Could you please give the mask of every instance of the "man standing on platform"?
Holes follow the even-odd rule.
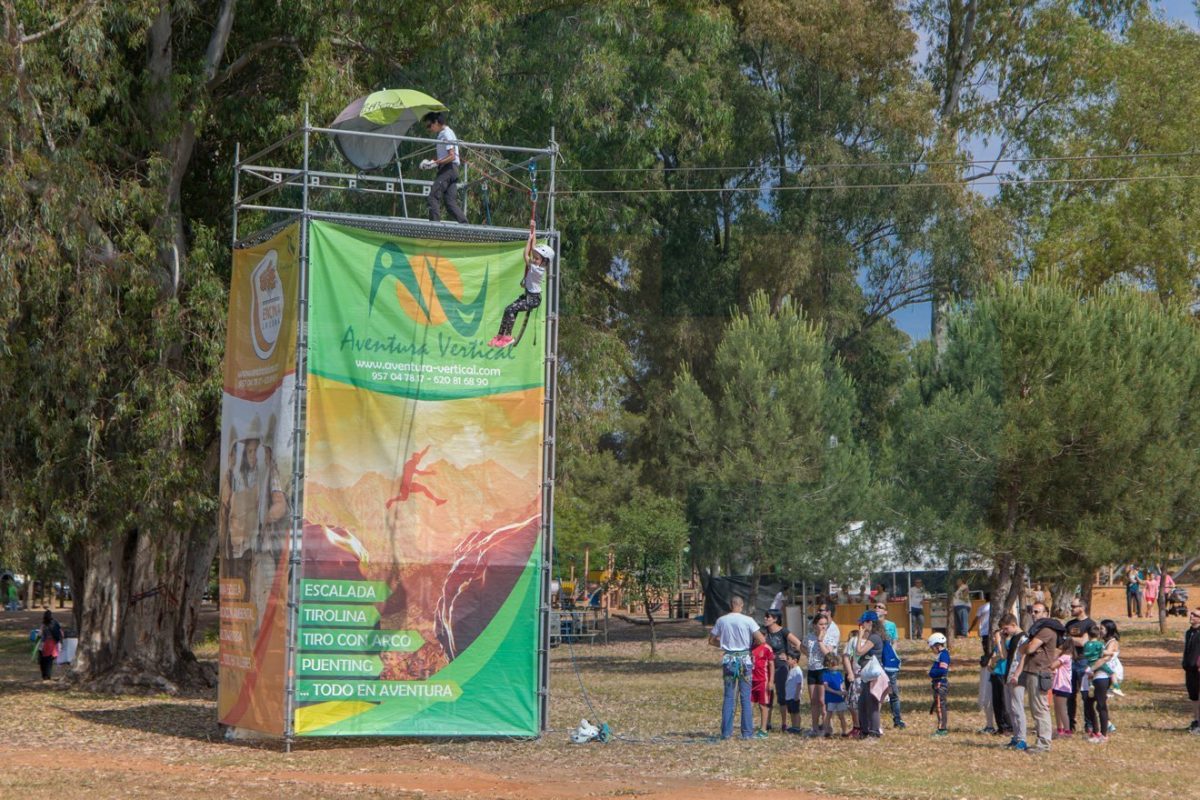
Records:
[[[741,739],[755,739],[751,701],[751,681],[752,675],[751,648],[765,640],[756,621],[743,613],[744,599],[735,595],[730,602],[730,612],[719,618],[710,632],[709,643],[723,651],[722,668],[724,687],[721,728],[721,739],[727,739],[732,736],[734,707],[739,697],[741,705]]]
[[[429,192],[428,199],[429,217],[430,221],[440,221],[443,202],[452,217],[458,222],[463,224],[467,223],[467,219],[459,207],[457,197],[458,167],[461,163],[454,131],[446,125],[444,112],[429,112],[422,118],[428,131],[437,138],[436,158],[422,161],[421,166],[426,169],[436,169],[437,173]]]

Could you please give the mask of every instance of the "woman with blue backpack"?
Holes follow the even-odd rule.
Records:
[[[904,729],[906,725],[902,718],[900,697],[898,683],[898,678],[902,663],[895,648],[895,644],[898,638],[898,631],[896,625],[887,618],[887,604],[877,601],[873,607],[883,630],[883,644],[881,662],[884,671],[888,678],[889,687],[888,692],[888,700],[893,721],[893,727],[897,729]]]

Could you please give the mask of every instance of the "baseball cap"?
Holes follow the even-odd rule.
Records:
[[[878,614],[874,611],[865,611],[860,617],[858,623],[878,621]]]

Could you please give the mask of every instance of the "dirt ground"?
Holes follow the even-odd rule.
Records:
[[[905,643],[904,700],[909,727],[873,743],[807,739],[775,733],[762,742],[713,742],[721,696],[715,653],[703,642],[704,628],[692,622],[662,627],[659,659],[646,661],[646,628],[615,623],[611,644],[556,648],[552,655],[551,731],[538,740],[304,740],[288,755],[274,742],[225,742],[217,731],[213,693],[181,697],[109,697],[69,690],[61,681],[37,681],[27,636],[38,614],[0,614],[0,714],[6,721],[0,751],[0,794],[33,798],[168,797],[276,798],[360,797],[529,799],[634,797],[661,800],[706,800],[751,793],[756,799],[1050,797],[1060,800],[1126,797],[1122,783],[1078,778],[1114,771],[1146,775],[1138,792],[1144,798],[1196,796],[1194,782],[1174,767],[1194,761],[1199,740],[1178,730],[1186,721],[1178,665],[1183,621],[1175,619],[1167,636],[1158,635],[1148,620],[1124,627],[1128,699],[1114,703],[1113,716],[1120,730],[1108,747],[1095,748],[1078,741],[1057,743],[1053,762],[1003,752],[995,738],[975,734],[981,722],[969,673],[953,682],[951,737],[931,744],[925,655],[916,643]],[[607,720],[621,739],[611,744],[571,745],[565,735],[584,716]],[[978,652],[974,640],[957,663],[967,665]],[[1146,764],[1161,764],[1165,769],[1144,771]],[[1064,756],[1073,770],[1062,770]]]

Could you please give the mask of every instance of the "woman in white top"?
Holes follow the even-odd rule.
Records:
[[[821,735],[825,708],[824,689],[822,678],[824,656],[837,650],[836,642],[830,646],[828,635],[830,620],[827,616],[819,614],[813,618],[813,627],[805,638],[804,645],[807,658],[807,679],[809,684],[811,727],[806,735],[813,736]]]

